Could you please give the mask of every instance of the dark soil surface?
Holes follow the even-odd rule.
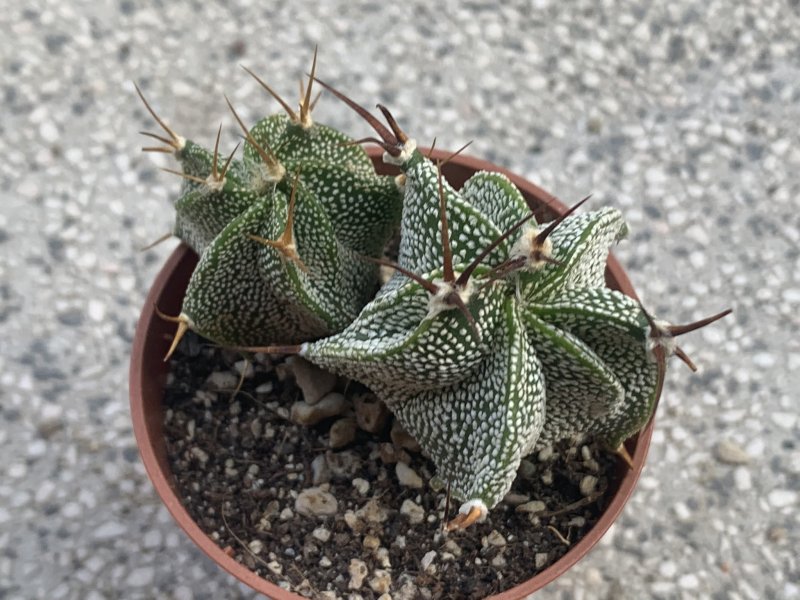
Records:
[[[510,497],[491,511],[485,522],[445,535],[441,525],[455,516],[459,502],[453,500],[445,517],[446,491],[430,483],[436,468],[426,457],[391,445],[388,423],[378,435],[359,430],[352,444],[331,451],[328,434],[336,416],[308,428],[289,421],[289,406],[302,397],[283,361],[259,355],[236,395],[241,356],[205,345],[201,339],[189,333],[175,354],[165,397],[165,431],[170,460],[185,506],[202,528],[229,554],[272,582],[309,598],[379,598],[387,591],[394,600],[406,598],[483,598],[523,582],[558,559],[593,526],[606,504],[606,489],[613,489],[618,466],[615,459],[588,442],[562,446],[524,460]],[[334,514],[306,516],[297,512],[297,496],[311,486],[336,498]],[[423,478],[424,486],[418,490],[401,485],[395,471],[398,457]],[[351,384],[338,386],[348,398],[365,391]],[[537,513],[519,511],[519,504],[540,500],[545,506],[523,506]]]

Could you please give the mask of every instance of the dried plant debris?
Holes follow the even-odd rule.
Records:
[[[596,522],[622,469],[616,459],[594,443],[559,443],[524,459],[508,495],[484,520],[463,531],[446,534],[441,529],[458,507],[447,500],[447,486],[434,478],[435,465],[423,455],[391,442],[401,438],[390,418],[374,434],[357,426],[351,443],[331,450],[331,431],[342,418],[357,423],[356,406],[375,408],[369,392],[355,383],[340,382],[332,394],[343,394],[346,401],[339,413],[307,426],[292,421],[291,407],[304,397],[284,360],[257,354],[251,368],[243,369],[240,355],[209,345],[190,331],[174,353],[165,400],[165,430],[170,462],[185,506],[200,526],[230,555],[268,580],[311,598],[345,598],[354,592],[365,598],[378,598],[387,591],[394,598],[481,598],[519,584],[563,556]]]

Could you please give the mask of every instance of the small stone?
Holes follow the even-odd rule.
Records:
[[[266,564],[267,568],[274,574],[278,575],[282,574],[282,565],[278,562],[276,560],[272,560]]]
[[[310,517],[321,517],[332,516],[336,514],[338,510],[338,503],[335,497],[329,492],[325,491],[318,487],[311,487],[300,492],[295,502],[295,510],[300,514]]]
[[[390,436],[395,446],[399,448],[408,450],[412,452],[420,452],[420,447],[417,441],[407,432],[403,428],[397,420],[395,420],[392,425]]]
[[[445,543],[443,547],[446,551],[450,553],[456,557],[460,557],[462,554],[462,549],[454,539],[448,538]]]
[[[752,480],[750,472],[746,467],[740,466],[733,471],[734,482],[735,486],[738,491],[749,491],[752,487]]]
[[[132,587],[144,587],[152,585],[155,575],[155,570],[151,567],[141,567],[133,570],[125,580],[126,585]]]
[[[399,482],[402,486],[409,487],[415,489],[421,489],[424,484],[420,476],[410,467],[406,463],[398,462],[395,469],[397,478]]]
[[[400,513],[408,518],[410,523],[415,524],[419,524],[423,522],[425,518],[425,510],[420,506],[411,500],[409,499],[405,499],[402,504],[400,509]]]
[[[361,545],[366,549],[372,551],[377,550],[380,546],[380,539],[373,535],[365,535]]]
[[[546,506],[544,502],[537,500],[527,502],[516,507],[515,511],[521,513],[538,513],[546,511]]]
[[[504,503],[515,507],[530,501],[530,497],[528,495],[514,492],[509,492],[504,496],[503,501]]]
[[[358,510],[356,514],[367,522],[370,523],[384,523],[389,517],[388,513],[380,504],[377,500],[373,498],[366,503],[363,507]]]
[[[386,569],[390,569],[392,565],[391,564],[390,554],[388,549],[384,547],[379,547],[375,552],[375,558],[380,566]]]
[[[540,569],[544,567],[547,563],[549,559],[549,554],[544,552],[540,552],[535,554],[534,558],[535,568]]]
[[[321,454],[315,457],[311,462],[312,478],[312,482],[315,487],[329,482],[331,478],[331,473],[327,463],[326,456]]]
[[[332,424],[329,434],[329,446],[334,449],[341,448],[350,444],[355,439],[357,428],[355,419],[351,418],[341,418]]]
[[[268,381],[259,385],[255,389],[256,394],[269,394],[273,389],[273,381]]]
[[[678,580],[678,584],[681,588],[689,590],[693,590],[699,588],[699,581],[696,575],[692,574],[686,574],[681,576]]]
[[[332,565],[332,561],[326,556],[322,556],[319,562],[319,566],[324,568],[328,568]]]
[[[579,487],[581,494],[586,497],[590,496],[594,493],[596,486],[598,482],[598,478],[592,475],[585,475],[581,480]]]
[[[337,452],[327,451],[325,454],[326,461],[332,475],[337,478],[342,479],[352,479],[357,473],[362,472],[361,467],[362,463],[360,458],[354,452],[346,450]]]
[[[421,561],[420,565],[422,570],[427,573],[431,574],[435,573],[435,566],[433,563],[437,555],[437,551],[431,550],[424,555]]]
[[[373,395],[362,395],[354,398],[354,405],[356,418],[358,427],[367,432],[372,433],[379,433],[385,426],[389,417],[389,412],[384,403],[378,400]]]
[[[253,377],[254,373],[254,368],[252,362],[248,360],[240,360],[234,363],[233,367],[236,373],[241,377],[245,379],[249,379]]]
[[[397,453],[394,445],[390,443],[386,442],[380,444],[378,448],[379,457],[381,461],[385,464],[392,464],[397,462]]]
[[[783,508],[791,506],[797,503],[798,499],[798,493],[790,490],[776,489],[768,493],[767,499],[770,505],[776,508]]]
[[[206,380],[206,386],[211,389],[217,391],[230,391],[235,390],[239,382],[239,377],[230,371],[218,371],[210,374]]]
[[[252,540],[248,545],[248,547],[252,553],[258,555],[263,551],[263,543],[259,540]]]
[[[744,465],[750,463],[750,458],[743,448],[731,440],[725,439],[719,442],[715,447],[715,455],[718,460],[723,463],[733,465]]]
[[[519,476],[525,479],[531,479],[535,476],[537,471],[537,467],[530,461],[524,458],[520,463],[518,470]]]
[[[286,521],[290,520],[294,517],[294,513],[291,508],[287,507],[280,511],[279,518],[282,521]]]
[[[331,531],[324,527],[316,527],[312,532],[312,536],[317,540],[321,542],[325,543],[329,540],[331,536]]]
[[[496,568],[502,568],[506,566],[507,562],[502,554],[497,554],[490,562],[491,565]]]
[[[388,593],[391,585],[391,576],[386,570],[380,569],[376,569],[373,576],[369,581],[368,585],[374,592],[382,594]]]
[[[339,415],[344,412],[347,407],[347,403],[343,395],[338,393],[330,393],[313,404],[310,404],[304,401],[298,401],[291,405],[290,419],[297,424],[308,426],[316,424],[324,419]]]
[[[356,490],[361,496],[365,496],[369,492],[370,485],[368,481],[362,478],[354,478],[352,484]]]
[[[358,534],[362,532],[365,527],[363,520],[359,518],[354,511],[350,510],[346,510],[344,517],[344,521],[353,532]]]
[[[585,518],[581,516],[575,516],[570,519],[567,524],[568,526],[572,526],[580,528],[585,526],[586,522]]]
[[[286,363],[291,370],[298,386],[301,389],[305,402],[310,405],[314,405],[334,389],[337,379],[335,375],[318,367],[298,356],[291,356],[286,359]]]
[[[493,531],[482,540],[484,546],[489,546],[502,547],[507,544],[506,540],[502,534],[496,530],[491,530]]]
[[[368,569],[366,564],[364,561],[357,559],[351,559],[348,571],[350,575],[350,580],[347,588],[356,590],[360,589],[368,573]]]
[[[537,455],[538,462],[546,462],[550,460],[554,455],[553,447],[548,445],[540,450]]]

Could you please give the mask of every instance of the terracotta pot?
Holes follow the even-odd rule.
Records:
[[[187,246],[181,245],[172,254],[158,275],[149,293],[137,326],[130,365],[130,398],[133,427],[145,468],[159,495],[178,524],[209,557],[235,577],[255,590],[277,600],[301,600],[300,596],[287,592],[261,577],[223,552],[221,548],[201,530],[184,507],[178,494],[167,456],[163,430],[164,412],[162,404],[167,367],[163,360],[175,326],[160,319],[155,315],[154,306],[169,314],[177,314],[197,257]],[[607,508],[593,528],[558,561],[532,578],[492,598],[496,600],[507,600],[523,598],[553,581],[583,557],[599,540],[619,515],[633,490],[644,464],[654,424],[652,419],[644,429],[625,443],[633,461],[633,468],[620,473],[619,486],[613,494]],[[476,170],[499,171],[508,176],[526,196],[549,210],[548,219],[565,211],[567,207],[552,195],[526,180],[492,164],[472,157],[459,155],[444,166],[443,171],[449,182],[458,189]],[[609,286],[635,298],[635,293],[625,273],[613,256],[609,256],[606,271],[606,279]],[[396,169],[383,164],[380,151],[371,148],[370,155],[379,173],[387,174],[398,173]],[[433,151],[433,159],[445,159],[449,152]]]

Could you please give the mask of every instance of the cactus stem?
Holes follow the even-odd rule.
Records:
[[[229,99],[225,96],[226,101],[230,109],[245,135],[246,140],[259,154],[270,172],[269,175],[278,180],[282,179],[284,170],[274,153],[268,146],[266,150],[254,139],[238,115]]]
[[[165,241],[169,239],[174,235],[173,232],[168,232],[160,237],[154,241],[139,249],[140,252],[144,252],[151,249],[156,246]]]
[[[376,132],[384,140],[381,142],[376,140],[377,144],[393,157],[397,157],[401,155],[402,150],[399,146],[397,138],[375,117],[364,108],[351,99],[328,84],[316,77],[312,78],[350,107],[366,121]]]
[[[186,315],[182,313],[176,317],[171,316],[164,313],[154,304],[154,309],[158,317],[166,321],[179,325],[173,339],[171,345],[164,358],[164,362],[168,361],[176,349],[179,343],[187,331],[191,328],[192,324],[191,320]]]
[[[169,139],[157,137],[155,134],[145,134],[156,138],[170,146],[172,150],[162,149],[164,150],[145,149],[145,151],[178,152],[185,146],[185,139],[174,132],[156,113],[147,101],[137,84],[133,82],[136,91],[148,111],[169,137]]]
[[[300,122],[297,114],[285,100],[267,84],[252,71],[248,68],[242,65],[239,66],[254,78],[281,106],[285,111],[293,122]]]
[[[309,269],[302,261],[297,251],[296,241],[294,235],[294,216],[296,204],[296,192],[299,181],[300,169],[298,168],[295,174],[288,207],[287,212],[287,221],[283,232],[277,240],[272,240],[254,235],[247,236],[253,240],[278,250],[284,257],[294,262],[302,272],[309,274]]]

